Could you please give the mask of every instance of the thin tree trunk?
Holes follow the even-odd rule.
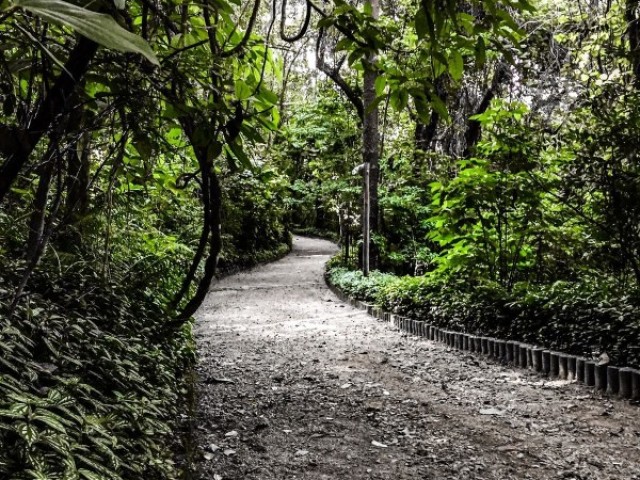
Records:
[[[627,22],[627,34],[629,42],[629,54],[636,85],[640,87],[640,20],[638,17],[638,10],[640,7],[640,2],[637,0],[626,0],[625,9],[625,18]]]
[[[363,97],[364,114],[363,125],[363,157],[364,163],[369,165],[368,186],[369,193],[368,197],[369,207],[369,232],[364,232],[367,238],[370,233],[376,234],[379,230],[379,211],[378,188],[380,173],[379,159],[380,155],[379,111],[377,107],[372,108],[376,97],[375,84],[378,74],[375,66],[376,56],[372,52],[365,62]],[[379,255],[375,246],[371,242],[369,266],[372,269],[377,269],[379,265]],[[372,0],[372,16],[377,19],[379,15],[379,0]]]

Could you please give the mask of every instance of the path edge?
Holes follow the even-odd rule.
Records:
[[[546,378],[572,381],[621,399],[640,400],[640,370],[604,364],[582,357],[551,350],[544,347],[523,342],[481,336],[440,328],[426,321],[407,317],[383,310],[381,306],[364,302],[348,295],[331,282],[329,272],[325,270],[324,277],[326,285],[340,300],[360,310],[366,311],[368,315],[391,325],[397,330],[412,335],[443,344],[454,349],[477,355],[482,355],[512,368],[526,369]]]

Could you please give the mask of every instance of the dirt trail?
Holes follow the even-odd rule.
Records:
[[[323,284],[323,266],[336,247],[326,241],[296,237],[292,254],[278,262],[227,278],[215,285],[200,312],[196,333],[201,355],[200,368],[199,440],[202,456],[201,477],[208,480],[249,479],[271,480],[300,479],[515,479],[640,480],[640,407],[601,396],[584,387],[563,381],[546,381],[525,371],[510,369],[423,339],[406,336],[339,301]]]

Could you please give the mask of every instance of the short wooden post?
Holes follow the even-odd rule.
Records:
[[[559,371],[559,356],[558,352],[551,351],[550,354],[550,368],[549,375],[552,377],[558,377]]]
[[[482,337],[478,336],[477,335],[474,339],[474,351],[477,353],[482,353]]]
[[[498,354],[498,358],[502,361],[506,361],[506,345],[506,341],[502,340],[498,342],[498,347],[499,349]]]
[[[567,378],[568,362],[567,356],[563,354],[559,354],[558,357],[558,378],[562,380],[566,380]]]
[[[584,381],[585,385],[590,386],[595,386],[595,362],[586,360],[585,362],[584,375]]]
[[[542,372],[543,365],[542,364],[542,355],[543,349],[541,348],[535,347],[531,349],[532,357],[532,369],[537,372]]]
[[[521,346],[519,342],[514,342],[513,344],[514,362],[513,360],[514,366],[519,367],[520,365],[520,352]]]
[[[640,400],[640,371],[636,370],[633,370],[631,375],[632,377],[631,398],[635,400]]]
[[[522,343],[520,344],[519,353],[519,367],[525,369],[528,365],[527,361],[529,345]]]
[[[491,337],[489,338],[488,339],[488,351],[487,353],[489,357],[494,357],[495,340],[496,339]]]
[[[576,379],[577,365],[577,357],[571,355],[567,357],[567,380],[573,381]]]
[[[620,384],[619,383],[619,368],[615,366],[607,366],[607,386],[606,390],[608,394],[613,395],[617,395],[619,391]]]
[[[547,350],[543,350],[542,353],[542,373],[548,376],[551,370],[551,351]]]
[[[505,346],[506,348],[506,360],[509,364],[514,362],[514,342],[512,341],[507,341]]]
[[[619,369],[619,379],[618,377],[619,388],[618,393],[620,397],[626,399],[631,398],[632,390],[632,376],[633,370],[630,368],[627,367]]]
[[[585,383],[585,365],[586,359],[583,357],[577,357],[576,360],[576,375],[575,377],[577,381],[581,383]]]
[[[595,378],[595,386],[596,390],[606,391],[607,387],[607,366],[605,363],[604,365],[596,364],[594,368]]]

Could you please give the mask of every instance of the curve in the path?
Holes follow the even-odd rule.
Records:
[[[200,352],[199,446],[202,451],[201,478],[280,480],[291,479],[511,479],[640,480],[640,416],[637,407],[602,397],[583,387],[563,381],[546,381],[525,371],[514,371],[429,341],[405,336],[340,301],[323,285],[323,265],[337,249],[332,243],[296,236],[292,254],[277,262],[227,278],[214,285],[200,312],[196,331]]]

